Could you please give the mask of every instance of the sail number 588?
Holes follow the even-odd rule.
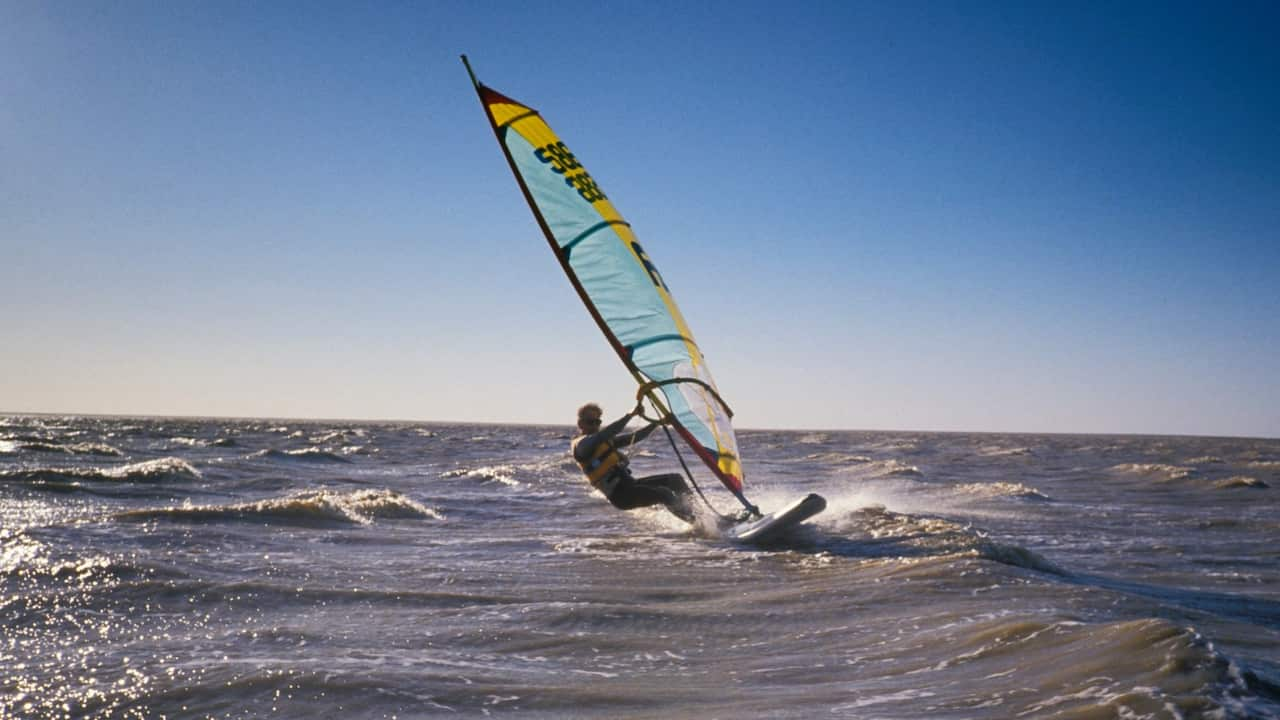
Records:
[[[593,203],[607,198],[591,176],[585,170],[562,141],[541,146],[535,150],[534,155],[540,162],[550,165],[553,172],[564,176],[565,184],[574,189],[586,202]]]

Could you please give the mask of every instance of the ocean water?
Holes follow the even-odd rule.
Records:
[[[0,718],[382,718],[505,716],[527,718],[1280,718],[1280,440],[1171,437],[745,431],[740,434],[750,497],[767,510],[810,491],[826,495],[830,507],[810,523],[768,549],[732,545],[717,536],[711,522],[692,530],[661,511],[618,512],[590,492],[566,454],[571,428],[434,424],[0,416]],[[660,433],[634,454],[639,471],[672,471],[678,464]],[[702,485],[723,512],[734,509],[728,494],[704,478]]]

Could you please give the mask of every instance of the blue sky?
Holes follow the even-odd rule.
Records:
[[[482,81],[539,109],[632,223],[681,305],[742,427],[1280,435],[1280,50],[1273,41],[1280,14],[1273,3],[668,3],[1,3],[0,31],[0,293],[7,331],[0,357],[0,411],[569,422],[576,405],[591,398],[618,412],[632,404],[633,383],[580,305],[526,209],[457,56],[467,52]]]

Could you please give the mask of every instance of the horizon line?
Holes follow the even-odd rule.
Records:
[[[16,411],[0,410],[0,417],[71,417],[133,419],[257,421],[323,423],[425,424],[430,425],[475,425],[517,427],[573,427],[572,423],[435,420],[391,418],[256,416],[244,415],[204,415],[36,411]],[[1023,430],[963,430],[844,428],[734,427],[738,432],[792,432],[797,433],[818,432],[951,435],[995,435],[1113,437],[1233,439],[1246,440],[1280,440],[1280,437],[1256,435],[1208,434],[1145,432],[1047,431]]]

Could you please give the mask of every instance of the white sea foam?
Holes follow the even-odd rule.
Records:
[[[865,455],[831,451],[832,452],[813,453],[805,456],[804,460],[829,464],[844,465],[863,464],[872,462],[872,458]]]
[[[1246,476],[1233,476],[1215,482],[1215,487],[1221,489],[1246,488],[1263,489],[1271,487],[1268,483],[1257,478]]]
[[[1186,463],[1195,465],[1212,464],[1221,464],[1225,462],[1221,457],[1208,455],[1194,458],[1187,460]]]
[[[964,494],[982,497],[998,497],[1005,496],[1036,500],[1049,500],[1049,497],[1034,488],[1021,483],[1005,482],[988,482],[984,483],[966,483],[954,486],[957,491]]]
[[[918,478],[924,475],[917,466],[907,464],[895,459],[885,460],[872,463],[873,475],[879,477],[889,476]]]
[[[1030,456],[1034,454],[1030,448],[1022,446],[1011,447],[1002,445],[984,445],[978,449],[977,454],[983,457],[1007,457]]]
[[[242,519],[248,517],[301,521],[337,520],[364,525],[371,524],[376,518],[427,518],[439,520],[445,519],[441,512],[393,491],[382,489],[363,489],[355,491],[317,490],[300,492],[280,497],[251,502],[222,505],[200,505],[188,500],[176,507],[126,512],[116,516],[122,519],[174,519],[211,520]]]
[[[1185,479],[1196,473],[1195,469],[1183,466],[1155,463],[1127,463],[1111,467],[1113,471],[1129,474],[1144,475],[1166,480],[1180,480]]]
[[[517,468],[513,465],[496,465],[476,468],[461,468],[441,473],[441,477],[447,479],[464,477],[496,482],[511,486],[519,486],[523,483],[516,479]]]

